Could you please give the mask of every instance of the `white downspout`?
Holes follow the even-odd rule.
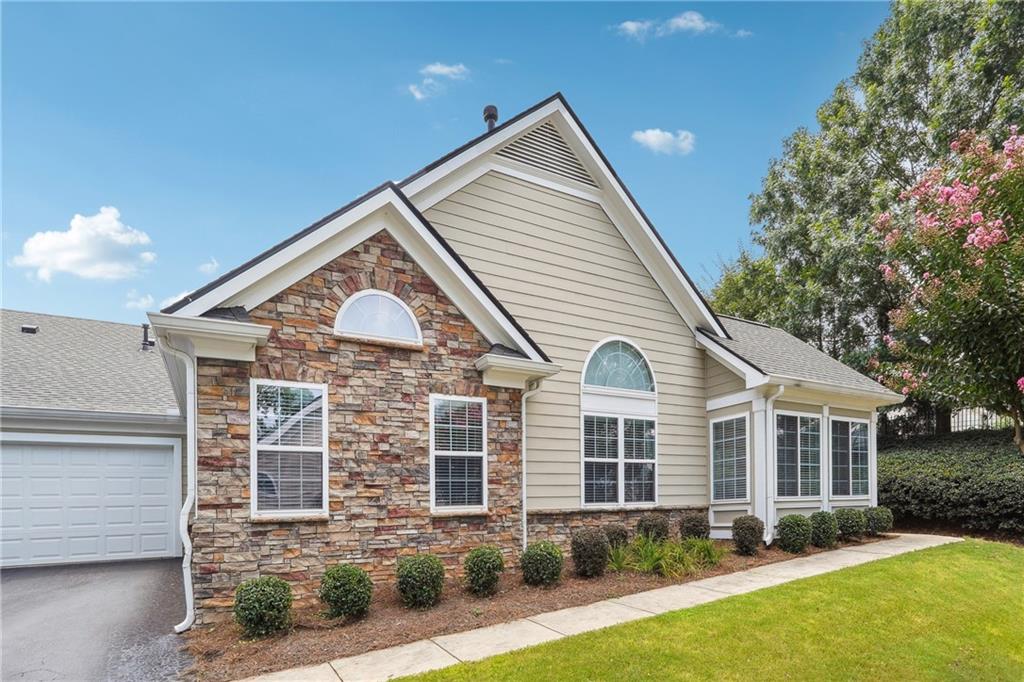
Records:
[[[774,538],[774,532],[776,512],[775,507],[777,466],[776,453],[777,444],[774,435],[775,430],[774,405],[776,399],[783,395],[786,386],[780,385],[775,392],[766,401],[766,446],[765,450],[768,461],[765,469],[769,473],[764,483],[767,499],[764,537],[765,543],[770,545]]]
[[[525,552],[527,545],[528,522],[527,512],[527,400],[539,392],[543,382],[539,381],[533,389],[523,393],[521,397],[521,518],[521,540],[522,548]]]
[[[179,533],[184,549],[182,565],[186,607],[186,614],[184,620],[173,628],[176,633],[181,633],[191,628],[195,620],[194,594],[191,571],[192,545],[188,528],[189,517],[196,500],[196,399],[196,367],[194,357],[171,346],[162,340],[161,347],[173,356],[179,359],[185,364],[186,374],[186,440],[187,479],[186,496],[179,514]]]

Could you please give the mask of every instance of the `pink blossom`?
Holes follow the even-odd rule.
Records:
[[[885,235],[884,242],[887,247],[890,247],[898,241],[901,235],[899,230],[894,229]]]
[[[910,393],[910,387],[905,385],[902,389],[902,394],[906,396]]]
[[[1017,386],[1019,390],[1023,393],[1024,393],[1024,375],[1017,380]]]
[[[884,231],[889,225],[891,221],[891,214],[887,211],[879,214],[875,221],[875,225],[876,229],[880,231]]]
[[[977,224],[981,223],[984,219],[982,212],[974,212],[971,216],[971,224]]]
[[[901,373],[902,378],[906,381],[909,381],[913,376],[912,372],[909,370],[903,370],[902,375]]]

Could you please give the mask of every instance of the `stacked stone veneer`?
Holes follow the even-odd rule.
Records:
[[[670,534],[678,540],[679,522],[683,507],[666,507],[650,509],[629,509],[605,511],[586,510],[544,511],[528,511],[528,541],[548,540],[564,547],[569,547],[572,533],[579,528],[588,527],[601,527],[610,523],[617,523],[625,525],[632,536],[635,532],[637,522],[642,515],[650,513],[668,516],[670,523]]]
[[[241,581],[262,575],[276,575],[292,583],[297,600],[310,600],[326,567],[339,561],[360,564],[378,581],[392,579],[397,556],[422,552],[435,553],[454,569],[468,550],[485,543],[500,545],[512,560],[519,543],[520,505],[520,391],[485,387],[473,362],[490,348],[486,340],[386,232],[381,232],[249,312],[255,322],[272,327],[268,345],[258,348],[255,362],[198,360],[198,512],[192,525],[193,573],[198,623],[210,623],[230,617],[234,591]],[[329,519],[269,522],[250,518],[250,377],[328,384],[329,454]],[[449,517],[431,514],[429,482],[429,395],[433,393],[487,397],[488,487],[489,509],[486,515]],[[401,298],[415,313],[423,332],[423,351],[351,342],[332,333],[337,312],[348,295],[369,288],[385,290]]]

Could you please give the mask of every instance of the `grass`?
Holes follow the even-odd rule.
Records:
[[[1024,637],[1021,632],[1024,603],[1024,549],[1005,544],[970,540],[899,556],[664,615],[569,638],[471,664],[464,664],[414,678],[423,682],[442,680],[673,680],[807,679],[1024,680]]]

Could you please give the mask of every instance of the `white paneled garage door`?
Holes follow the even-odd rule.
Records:
[[[100,442],[96,436],[45,436],[33,433],[25,442],[5,433],[0,448],[0,482],[3,488],[0,503],[0,558],[3,566],[17,566],[180,556],[180,545],[177,528],[180,494],[180,460],[172,439],[115,437],[115,442]],[[61,442],[46,442],[52,438],[62,438]]]

